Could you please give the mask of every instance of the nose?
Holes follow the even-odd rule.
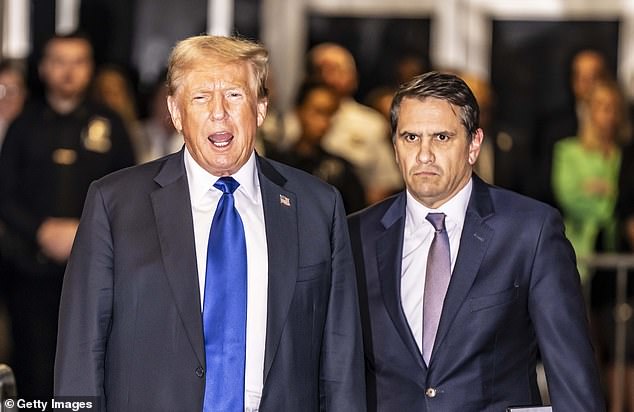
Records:
[[[226,114],[224,98],[221,96],[215,96],[211,99],[210,106],[210,114],[212,119],[216,121],[222,120],[225,118]]]
[[[420,143],[418,149],[417,160],[421,163],[426,164],[433,163],[435,159],[434,152],[433,154],[431,139],[427,139],[421,138]]]

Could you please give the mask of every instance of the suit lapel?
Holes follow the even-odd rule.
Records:
[[[406,195],[403,191],[396,198],[383,217],[381,222],[385,229],[377,238],[376,245],[376,252],[380,285],[385,306],[401,338],[413,357],[422,369],[426,369],[425,365],[402,308],[400,287],[402,260],[403,238],[405,223],[405,215]]]
[[[447,334],[452,322],[463,303],[475,279],[481,265],[484,256],[494,232],[492,228],[484,220],[494,213],[491,198],[486,184],[474,174],[473,179],[473,191],[468,205],[457,259],[445,299],[432,356],[435,351],[442,343]]]
[[[168,158],[154,180],[161,186],[151,194],[152,202],[163,262],[169,285],[172,291],[178,310],[189,340],[201,365],[205,362],[199,287],[192,216],[188,185],[183,160],[183,150]]]
[[[258,168],[263,204],[266,231],[268,255],[268,280],[267,325],[264,367],[264,385],[266,381],[280,342],[282,332],[294,293],[299,259],[298,236],[297,200],[294,193],[283,188],[286,179],[266,160],[258,156]]]

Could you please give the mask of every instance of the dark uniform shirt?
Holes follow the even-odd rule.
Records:
[[[8,130],[0,157],[0,218],[5,224],[13,239],[8,258],[20,267],[38,271],[33,266],[35,259],[41,263],[47,263],[36,247],[36,231],[46,217],[80,218],[84,201],[90,182],[109,173],[135,163],[129,137],[120,118],[109,109],[88,101],[83,102],[72,112],[65,114],[56,113],[44,100],[28,103],[21,115],[15,120]]]

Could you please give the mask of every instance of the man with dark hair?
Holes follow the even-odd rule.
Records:
[[[604,404],[587,327],[586,314],[573,250],[564,235],[561,217],[554,209],[536,201],[484,183],[473,171],[484,136],[478,124],[479,108],[471,91],[459,77],[430,71],[401,86],[394,98],[391,110],[392,136],[397,159],[407,190],[348,218],[357,272],[365,350],[368,409],[372,411],[504,411],[508,407],[542,404],[536,378],[537,351],[542,352],[553,409],[559,411],[603,411]]]
[[[86,100],[86,92],[91,79],[93,66],[91,45],[87,38],[79,34],[52,37],[44,46],[43,58],[39,65],[39,74],[45,86],[45,98],[30,101],[8,129],[0,157],[0,218],[15,238],[9,254],[6,259],[10,269],[8,287],[8,303],[15,346],[13,365],[21,397],[48,399],[53,393],[53,369],[57,328],[57,315],[64,271],[90,182],[111,172],[134,163],[130,141],[121,121],[113,112]]]

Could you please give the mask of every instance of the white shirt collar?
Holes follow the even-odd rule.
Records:
[[[212,174],[207,171],[198,164],[191,155],[185,146],[184,155],[184,160],[190,191],[191,201],[195,203],[199,202],[212,187],[219,177]],[[237,190],[244,194],[252,203],[258,203],[258,198],[257,194],[260,188],[256,165],[255,151],[254,150],[246,163],[232,176],[240,185]]]
[[[448,231],[450,230],[449,226],[462,228],[464,221],[469,200],[470,199],[473,185],[471,178],[467,183],[455,196],[451,198],[437,209],[431,209],[426,207],[414,198],[408,190],[406,192],[407,197],[406,206],[407,221],[412,222],[414,228],[425,227],[427,213],[436,213],[440,212],[445,213]]]

